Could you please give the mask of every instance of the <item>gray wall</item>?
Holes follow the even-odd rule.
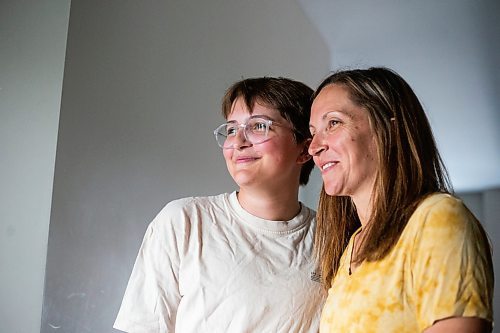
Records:
[[[477,192],[471,192],[459,193],[458,196],[462,199],[481,222],[487,232],[491,242],[493,253],[493,260],[495,275],[495,287],[496,291],[494,295],[494,320],[496,324],[493,332],[499,332],[500,314],[500,296],[498,292],[500,284],[500,228],[498,223],[500,214],[500,188],[492,188]]]
[[[496,290],[494,298],[494,318],[496,325],[494,332],[500,332],[500,293],[497,291],[500,290],[500,229],[499,225],[500,207],[500,188],[495,189],[490,189],[483,192],[483,221],[493,246],[493,254],[495,273],[495,284]]]
[[[411,84],[424,105],[433,127],[438,145],[448,168],[455,188],[459,191],[478,191],[493,187],[500,187],[500,22],[500,0],[425,0],[411,1],[389,0],[299,0],[309,17],[317,26],[330,50],[331,69],[373,66],[387,66],[395,69]]]
[[[54,166],[67,30],[69,15],[69,0],[35,0],[27,1],[5,0],[0,3],[0,172],[0,331],[12,333],[39,332],[42,304],[42,299]]]
[[[154,1],[116,0],[103,1],[73,0],[71,7],[60,121],[47,261],[45,292],[41,332],[110,332],[138,249],[147,225],[166,202],[182,196],[214,194],[235,188],[224,165],[221,152],[213,139],[212,131],[222,120],[219,103],[224,91],[231,83],[244,77],[267,75],[289,76],[315,86],[329,69],[329,53],[320,36],[306,18],[298,4],[287,0],[273,1]]]

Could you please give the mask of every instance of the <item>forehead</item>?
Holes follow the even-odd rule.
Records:
[[[279,111],[264,104],[258,100],[254,104],[252,110],[247,106],[243,98],[239,97],[232,103],[231,111],[228,116],[226,120],[247,120],[250,116],[263,115],[274,120],[282,120],[282,118]]]
[[[350,97],[348,89],[340,85],[336,84],[332,84],[323,88],[313,101],[312,108],[317,109],[325,109],[339,107],[348,104],[353,104]]]
[[[342,114],[351,118],[364,118],[368,117],[367,111],[362,107],[355,104],[350,97],[349,90],[344,86],[336,84],[332,84],[323,88],[313,101],[311,112],[311,122],[323,120],[329,113]]]

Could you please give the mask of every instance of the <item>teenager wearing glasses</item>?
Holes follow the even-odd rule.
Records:
[[[216,196],[187,198],[169,202],[149,226],[140,250],[114,328],[130,332],[317,332],[319,327],[319,313],[326,295],[319,281],[312,255],[315,221],[315,212],[298,201],[299,186],[307,184],[313,163],[307,151],[310,138],[309,123],[312,90],[302,83],[288,79],[263,77],[243,80],[232,85],[227,91],[222,102],[222,112],[226,121],[214,131],[216,140],[221,149],[231,176],[239,187],[237,191]]]

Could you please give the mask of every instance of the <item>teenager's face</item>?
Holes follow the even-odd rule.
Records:
[[[248,188],[253,188],[257,190],[273,190],[281,188],[285,191],[290,185],[298,186],[301,167],[309,158],[304,158],[304,144],[297,144],[289,123],[282,117],[278,111],[257,103],[256,102],[251,115],[243,100],[239,98],[233,103],[232,111],[229,115],[227,121],[234,121],[240,124],[245,123],[249,117],[261,116],[285,126],[271,126],[269,132],[269,139],[262,143],[254,144],[246,141],[242,128],[237,134],[235,148],[229,149],[222,149],[229,173],[241,189]]]
[[[321,171],[326,193],[330,195],[343,196],[370,196],[374,183],[378,166],[376,150],[375,137],[370,125],[367,111],[353,103],[350,98],[347,89],[339,85],[333,84],[323,88],[312,104],[310,127],[313,138],[308,151],[313,157],[315,163]]]

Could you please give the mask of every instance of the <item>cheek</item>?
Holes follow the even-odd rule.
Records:
[[[375,174],[379,166],[378,159],[378,155],[374,144],[371,140],[367,140],[359,147],[360,153],[360,164],[364,165],[364,172],[371,177]]]
[[[231,160],[232,154],[232,149],[224,149],[222,150],[224,159],[227,161]]]
[[[327,143],[328,145],[328,149],[331,149],[332,151],[339,152],[343,151],[345,154],[346,150],[348,153],[356,143],[352,136],[349,135],[345,133],[333,133],[329,135]]]
[[[284,152],[287,148],[288,143],[284,143],[277,138],[272,138],[274,139],[263,143],[255,145],[254,147],[255,153],[256,151],[259,155],[263,155],[274,157],[277,153]]]
[[[319,156],[313,156],[313,160],[315,164],[318,168],[320,167]]]
[[[376,150],[373,146],[368,157],[372,167],[374,173],[378,172],[377,171],[380,167],[380,163],[377,151]]]

